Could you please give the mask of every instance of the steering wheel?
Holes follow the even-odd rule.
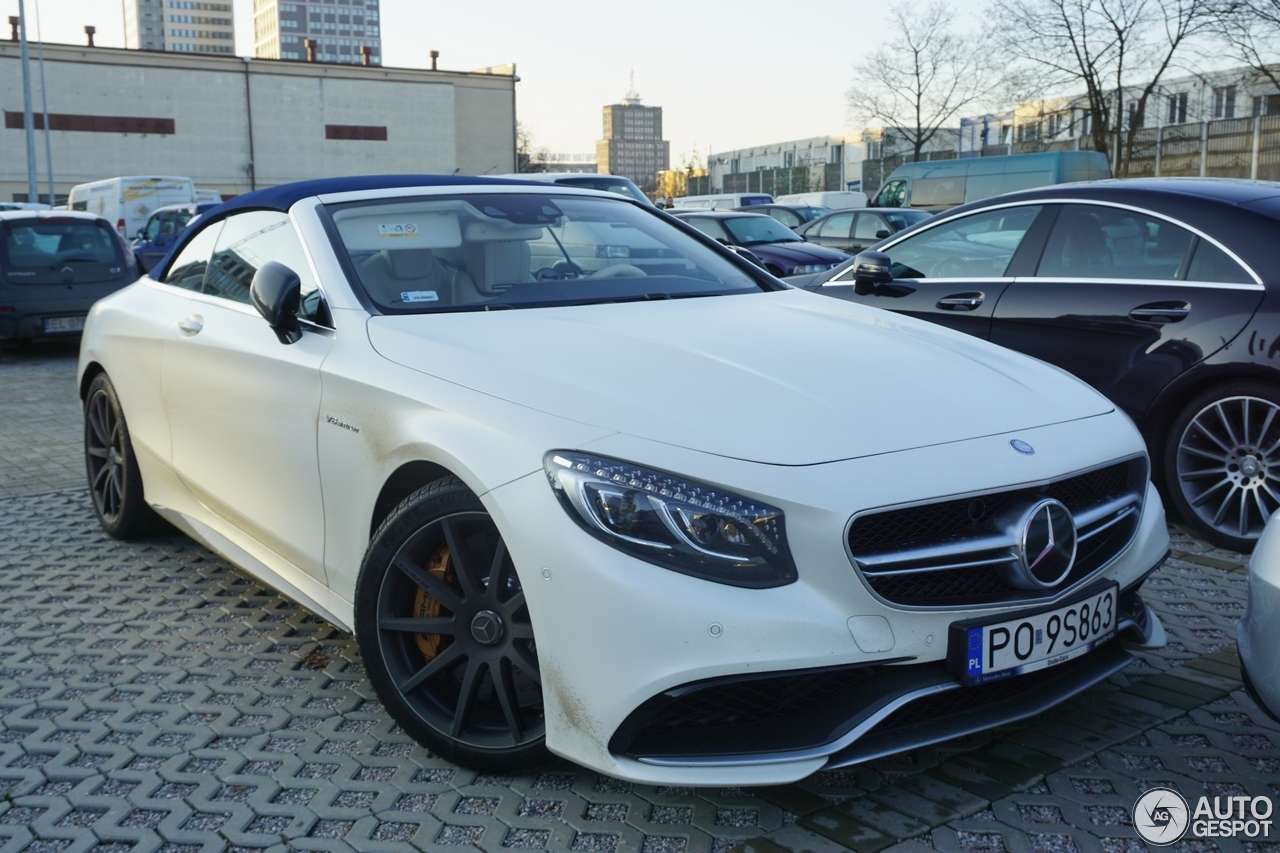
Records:
[[[627,277],[644,277],[648,275],[642,269],[630,264],[619,263],[606,266],[585,277],[593,279]]]

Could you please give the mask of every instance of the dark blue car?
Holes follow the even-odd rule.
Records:
[[[776,220],[766,215],[725,211],[697,211],[683,212],[677,209],[673,214],[705,234],[723,243],[744,247],[754,254],[772,274],[778,277],[822,272],[839,265],[851,256],[846,253],[810,243]]]
[[[153,212],[145,227],[140,230],[132,242],[131,247],[142,271],[146,272],[167,255],[181,233],[193,217],[217,206],[219,202],[205,202],[189,204],[172,205],[159,208]]]

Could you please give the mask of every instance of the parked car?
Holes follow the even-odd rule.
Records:
[[[92,303],[136,280],[137,276],[132,253],[106,219],[84,213],[21,210],[0,212],[0,343],[25,342],[40,338],[79,334]]]
[[[957,333],[782,286],[771,276],[656,208],[609,193],[486,178],[384,176],[322,180],[247,193],[211,212],[150,275],[93,307],[77,373],[86,413],[86,458],[94,510],[105,532],[120,539],[144,533],[156,512],[244,569],[357,636],[364,671],[394,720],[438,756],[494,771],[544,762],[551,752],[617,778],[662,785],[769,785],[1030,716],[1112,675],[1131,659],[1123,643],[1158,643],[1161,624],[1137,590],[1170,547],[1159,497],[1149,486],[1141,435],[1105,398],[1060,370]],[[623,258],[583,276],[572,269],[609,256],[610,241],[570,248],[560,234],[576,223],[585,233],[638,232],[663,245],[670,268],[650,276]]]
[[[1158,478],[1178,512],[1205,537],[1225,547],[1248,552],[1280,500],[1280,403],[1280,375],[1275,360],[1280,351],[1280,258],[1274,240],[1280,213],[1280,183],[1178,178],[1108,181],[1041,188],[980,202],[928,220],[876,247],[892,261],[890,282],[859,281],[857,258],[837,271],[794,282],[821,293],[903,313],[976,335],[1067,369],[1110,397],[1135,420],[1146,437]]]
[[[688,208],[697,209],[732,210],[743,207],[768,204],[774,202],[774,198],[770,194],[760,193],[721,193],[715,194],[675,197],[673,203],[676,209]]]
[[[501,176],[507,178],[523,180],[541,181],[582,188],[616,193],[647,204],[653,204],[632,180],[626,177],[591,173],[562,173],[547,172],[543,173],[524,173]]]
[[[1237,628],[1238,648],[1245,687],[1256,704],[1276,721],[1280,723],[1280,526],[1273,515],[1260,537],[1249,562],[1247,608]]]
[[[894,234],[929,218],[932,214],[922,211],[905,209],[901,210],[889,210],[837,211],[803,224],[794,230],[807,241],[849,253],[857,253]]]
[[[853,209],[866,207],[868,203],[868,198],[866,194],[859,191],[816,191],[777,196],[776,202],[780,204],[807,205],[826,207],[835,210]]]
[[[794,204],[785,204],[774,203],[733,208],[737,212],[748,212],[766,215],[775,219],[788,228],[795,229],[807,222],[831,212],[831,208]],[[700,210],[696,208],[685,208],[690,212]]]
[[[221,201],[166,206],[155,211],[148,220],[146,226],[138,230],[131,245],[140,268],[144,273],[166,256],[182,231],[194,217],[219,205]]]
[[[849,258],[847,254],[809,243],[773,218],[752,213],[722,212],[686,212],[676,209],[672,214],[708,236],[724,244],[744,247],[757,256],[771,273],[778,277],[824,271],[839,265]]]
[[[160,207],[177,204],[190,204],[196,202],[194,185],[189,177],[117,177],[74,186],[68,195],[67,206],[69,210],[86,212],[100,216],[114,223],[121,237],[127,239],[145,225],[152,212]]]
[[[223,201],[222,194],[218,191],[209,189],[195,188],[195,200],[197,204],[211,203],[216,205]]]
[[[935,212],[1010,192],[1063,183],[1105,179],[1111,177],[1106,155],[1095,151],[1064,151],[906,163],[894,169],[870,204],[875,208],[912,208]]]

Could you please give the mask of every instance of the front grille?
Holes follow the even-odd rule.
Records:
[[[938,607],[1012,603],[1054,596],[1106,565],[1128,545],[1136,531],[1146,487],[1146,460],[1140,457],[1040,485],[861,515],[851,524],[848,535],[849,552],[870,588],[888,602],[901,605]],[[1009,529],[1009,519],[1041,498],[1053,498],[1065,505],[1075,519],[1078,541],[1075,562],[1069,575],[1055,589],[1026,590],[1007,581],[1018,558],[1017,533]]]

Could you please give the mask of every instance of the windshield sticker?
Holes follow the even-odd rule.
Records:
[[[388,224],[377,224],[377,231],[379,238],[412,238],[421,236],[416,223],[386,223]]]
[[[436,291],[410,291],[400,293],[402,302],[408,303],[425,302],[433,302],[438,301],[438,296]]]

